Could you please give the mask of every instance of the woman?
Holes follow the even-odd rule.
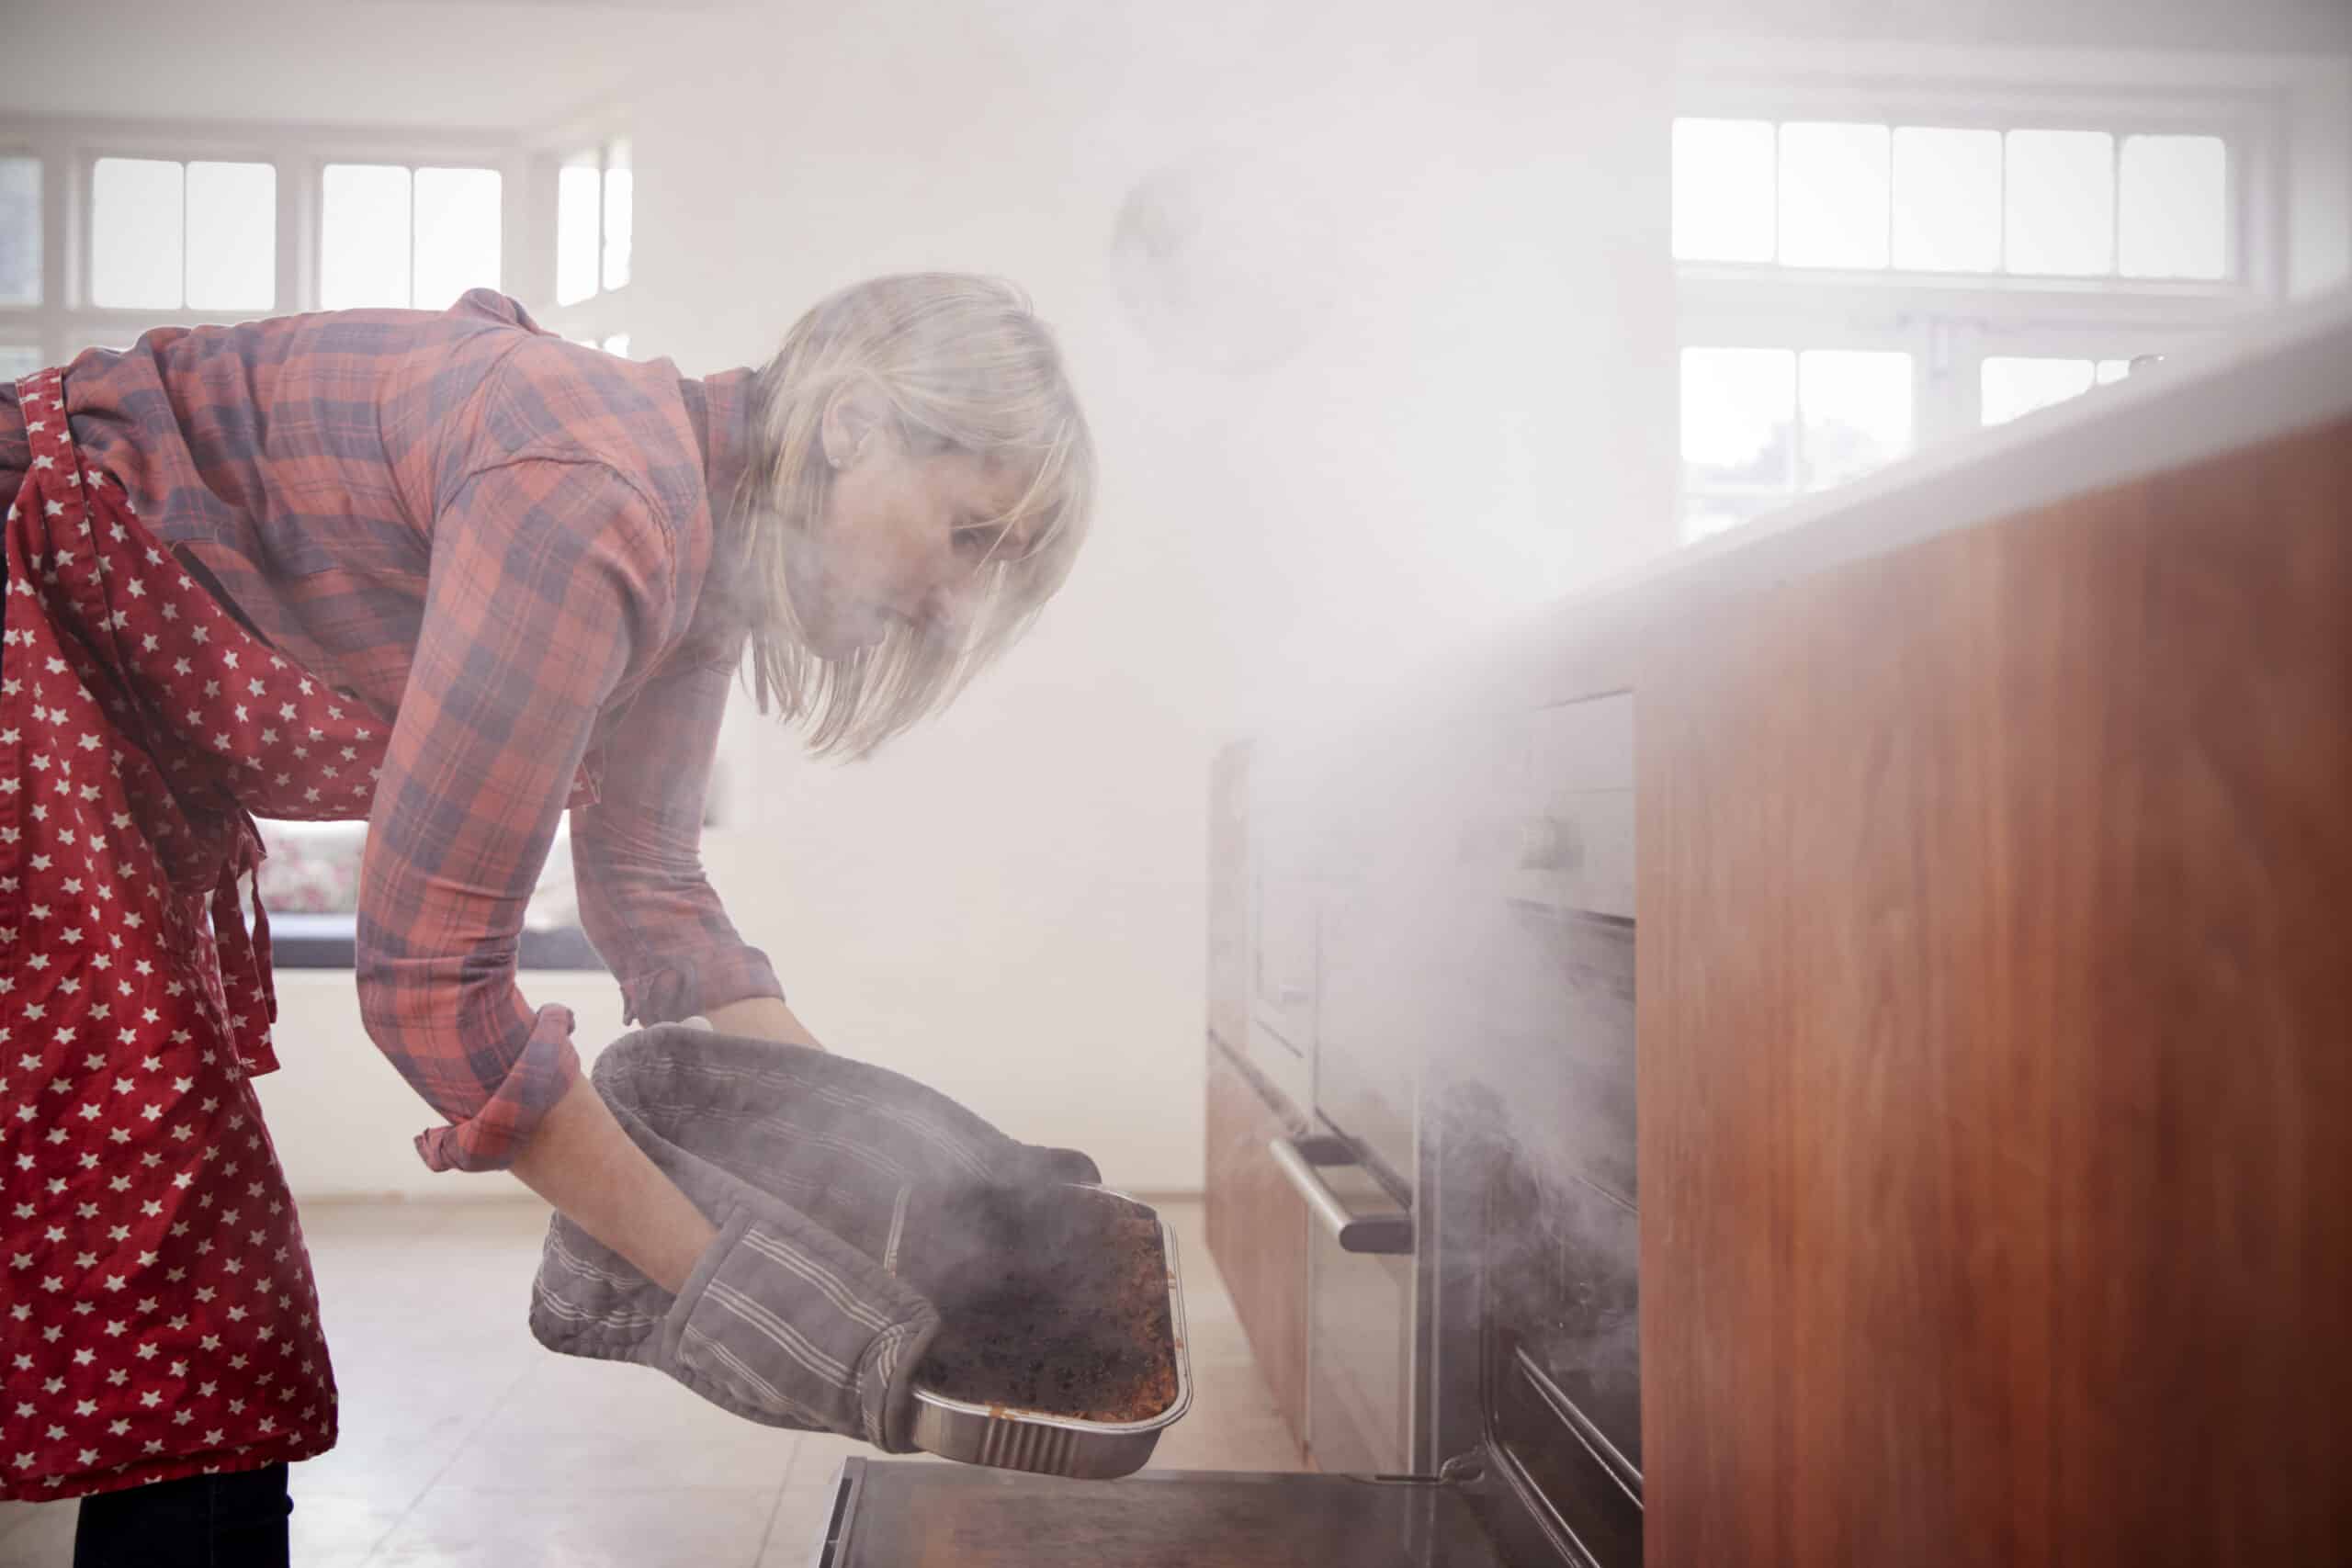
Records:
[[[524,908],[567,806],[584,925],[639,1024],[705,1016],[725,1033],[809,1044],[762,954],[741,941],[700,871],[697,836],[726,690],[748,644],[760,703],[805,726],[817,751],[860,755],[940,705],[1017,636],[1066,576],[1088,525],[1094,457],[1053,340],[1013,289],[988,279],[927,274],[852,287],[811,310],[764,367],[696,380],[561,343],[501,295],[475,291],[447,312],[352,311],[148,334],[128,353],[96,352],[0,391],[0,492],[11,498],[0,735],[0,1092],[7,1175],[0,1280],[0,1497],[85,1497],[79,1558],[160,1563],[209,1531],[204,1562],[284,1558],[286,1466],[334,1444],[336,1397],[300,1229],[246,1077],[273,1067],[266,919],[256,901],[249,935],[238,887],[261,857],[252,818],[368,818],[356,947],[359,1001],[368,1032],[444,1121],[417,1140],[435,1169],[511,1168],[576,1225],[676,1293],[715,1236],[708,1220],[641,1153],[580,1075],[566,1009],[526,1005],[514,974]]]

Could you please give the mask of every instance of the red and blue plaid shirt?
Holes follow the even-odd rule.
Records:
[[[122,480],[142,519],[262,637],[384,717],[391,730],[361,871],[356,969],[365,1027],[410,1083],[450,1123],[420,1135],[419,1150],[436,1169],[506,1167],[579,1072],[568,1009],[527,1005],[514,977],[524,912],[568,802],[582,926],[619,981],[631,1021],[669,1021],[748,997],[781,995],[768,960],[737,935],[704,875],[697,847],[721,714],[744,637],[704,587],[735,570],[720,529],[741,459],[749,372],[684,379],[668,363],[635,364],[545,334],[511,299],[477,289],[447,311],[354,310],[147,334],[129,352],[89,351],[66,369],[71,433],[89,461]],[[0,386],[0,486],[14,496],[30,458],[12,387]]]

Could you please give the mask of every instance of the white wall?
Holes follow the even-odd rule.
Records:
[[[0,10],[8,74],[6,108],[24,115],[93,115],[399,127],[523,130],[552,120],[625,85],[648,39],[703,20],[683,17],[695,0],[79,0],[72,6],[13,2]]]
[[[1200,1180],[1205,772],[1216,741],[1306,702],[1364,690],[1383,666],[1414,658],[1665,536],[1672,441],[1662,32],[1625,8],[1472,1],[1442,18],[1400,4],[1044,3],[983,7],[888,0],[838,11],[810,9],[648,62],[636,104],[635,348],[701,371],[757,360],[818,294],[874,272],[934,266],[1001,272],[1024,284],[1063,334],[1102,448],[1105,479],[1097,536],[1033,638],[942,720],[862,766],[810,766],[788,736],[740,712],[728,748],[738,853],[712,866],[738,921],[771,953],[800,1013],[829,1043],[931,1080],[1023,1137],[1088,1146],[1114,1182],[1158,1190]],[[1300,242],[1288,252],[1245,220],[1233,245],[1296,267],[1309,341],[1283,366],[1238,376],[1187,367],[1148,343],[1121,313],[1108,247],[1121,204],[1139,176],[1220,147],[1241,154],[1240,201]]]
[[[522,1184],[505,1174],[433,1173],[423,1165],[412,1144],[416,1134],[438,1121],[364,1033],[351,971],[280,969],[275,978],[280,1014],[272,1035],[281,1068],[254,1080],[272,1138],[296,1198],[396,1196],[438,1200],[526,1196]],[[575,1040],[584,1065],[624,1031],[617,987],[605,975],[526,972],[520,984],[533,1004],[561,1003],[577,1014]]]

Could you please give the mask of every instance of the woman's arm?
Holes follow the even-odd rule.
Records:
[[[753,997],[713,1009],[705,1015],[718,1032],[824,1049],[779,998]]]
[[[429,1129],[418,1145],[435,1169],[487,1170],[509,1166],[578,1075],[569,1009],[531,1006],[516,986],[515,962],[525,915],[600,708],[627,674],[638,641],[660,633],[656,617],[668,599],[666,545],[650,508],[618,473],[595,463],[534,458],[493,467],[458,488],[436,520],[426,599],[408,679],[376,787],[360,881],[355,979],[369,1036],[449,1125]]]
[[[633,1143],[576,1066],[568,1009],[529,1007],[515,987],[514,964],[524,912],[601,705],[627,671],[630,636],[666,598],[666,549],[639,496],[615,474],[592,463],[518,462],[478,476],[460,490],[436,525],[432,578],[410,679],[378,787],[362,882],[358,986],[368,1031],[413,1084],[454,1123],[419,1140],[430,1164],[470,1169],[509,1167],[533,1190],[673,1293],[714,1235],[710,1224]]]
[[[587,1079],[581,1077],[543,1118],[532,1141],[515,1159],[511,1169],[532,1190],[671,1294],[677,1294],[718,1233],[710,1223],[627,1134]]]
[[[705,874],[700,841],[724,712],[735,668],[734,660],[719,656],[657,671],[613,723],[598,748],[604,759],[597,802],[571,812],[571,851],[581,921],[592,944],[620,984],[626,1019],[639,1024],[672,1022],[700,1014],[731,1032],[812,1043],[782,1002],[782,990],[764,954],[742,941]]]

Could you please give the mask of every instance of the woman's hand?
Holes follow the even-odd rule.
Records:
[[[950,1238],[916,1233],[909,1215],[933,1195],[982,1184],[1023,1186],[1100,1179],[1091,1160],[1017,1142],[947,1096],[888,1070],[808,1049],[675,1027],[650,1029],[614,1043],[597,1062],[593,1081],[625,1137],[656,1164],[719,1229],[680,1288],[658,1278],[638,1280],[584,1221],[569,1213],[550,1228],[533,1296],[532,1332],[549,1349],[652,1365],[723,1406],[764,1424],[843,1432],[896,1452],[912,1447],[912,1374],[941,1320],[908,1271],[913,1247],[930,1256]]]

